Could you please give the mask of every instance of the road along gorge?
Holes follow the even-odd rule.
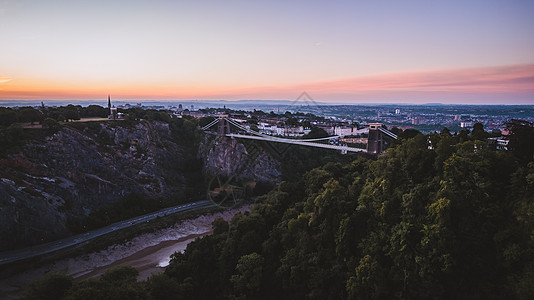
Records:
[[[149,233],[144,233],[137,236],[124,243],[120,243],[109,246],[102,250],[97,251],[73,257],[61,259],[44,265],[37,268],[9,276],[2,275],[0,279],[0,294],[13,297],[30,282],[51,271],[60,271],[73,276],[76,280],[83,280],[100,276],[107,270],[119,265],[130,265],[139,270],[138,280],[146,280],[152,273],[162,272],[169,263],[171,255],[175,252],[181,252],[185,250],[187,244],[199,237],[210,234],[212,229],[211,223],[219,217],[229,222],[236,213],[243,213],[250,210],[250,204],[236,208],[228,209],[220,212],[208,213],[188,219],[181,220],[172,226]]]

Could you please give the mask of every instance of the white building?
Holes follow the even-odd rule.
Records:
[[[334,135],[337,135],[342,137],[344,136],[348,136],[353,135],[353,127],[339,126],[341,127],[337,126],[334,129]]]

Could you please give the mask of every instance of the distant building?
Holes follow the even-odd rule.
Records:
[[[117,107],[111,105],[110,96],[109,94],[108,97],[108,106],[109,112],[108,119],[112,119],[114,120],[119,119],[123,119],[124,118],[123,113],[119,113]]]
[[[487,141],[489,147],[495,150],[508,150],[508,148],[509,140],[506,138],[502,136],[500,137],[498,137],[488,138]]]
[[[415,117],[414,119],[413,117],[411,121],[412,125],[419,125],[424,124],[424,120],[423,119],[419,117]]]
[[[465,121],[467,122],[461,122],[460,125],[461,128],[466,128],[471,127],[473,126],[473,122],[469,121]]]
[[[182,104],[179,104],[178,108],[178,112],[181,112],[179,113],[183,112],[183,109]]]
[[[397,115],[401,113],[400,109],[396,109],[395,111],[395,115],[396,113]]]
[[[461,119],[461,115],[455,115],[454,117],[454,121],[460,121]]]
[[[341,137],[354,135],[353,134],[353,127],[340,126],[336,126],[334,129],[334,135],[341,136]]]
[[[189,111],[189,115],[193,117],[199,119],[197,118],[201,118],[205,116],[202,112],[195,112],[191,111],[190,113]]]
[[[335,127],[329,126],[330,125],[317,124],[316,128],[317,127],[322,129],[329,135],[334,135]]]

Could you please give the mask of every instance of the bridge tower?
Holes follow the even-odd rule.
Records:
[[[367,151],[368,153],[379,154],[383,152],[383,132],[378,129],[382,127],[382,123],[372,123],[370,124],[369,125],[369,130],[367,147]]]
[[[230,124],[226,119],[227,116],[228,118],[228,115],[221,115],[219,116],[218,129],[218,135],[220,136],[224,136],[231,133],[230,130]]]

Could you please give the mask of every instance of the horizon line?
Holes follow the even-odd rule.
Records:
[[[362,105],[398,105],[421,106],[449,106],[453,105],[458,106],[534,106],[534,104],[488,104],[466,103],[453,103],[431,102],[420,103],[408,102],[330,102],[314,101],[322,106]],[[236,100],[218,99],[211,100],[189,99],[119,99],[113,100],[111,101],[122,102],[129,102],[136,103],[145,102],[149,103],[156,102],[207,102],[205,103],[214,102],[228,102],[232,103],[245,102],[285,102],[292,103],[296,100],[257,99],[240,99]],[[105,99],[57,99],[0,99],[0,103],[11,102],[15,103],[18,102],[25,103],[56,102],[61,102],[68,103],[69,101],[78,102],[97,102],[101,101],[106,102],[107,98]],[[262,103],[267,105],[270,103]]]

